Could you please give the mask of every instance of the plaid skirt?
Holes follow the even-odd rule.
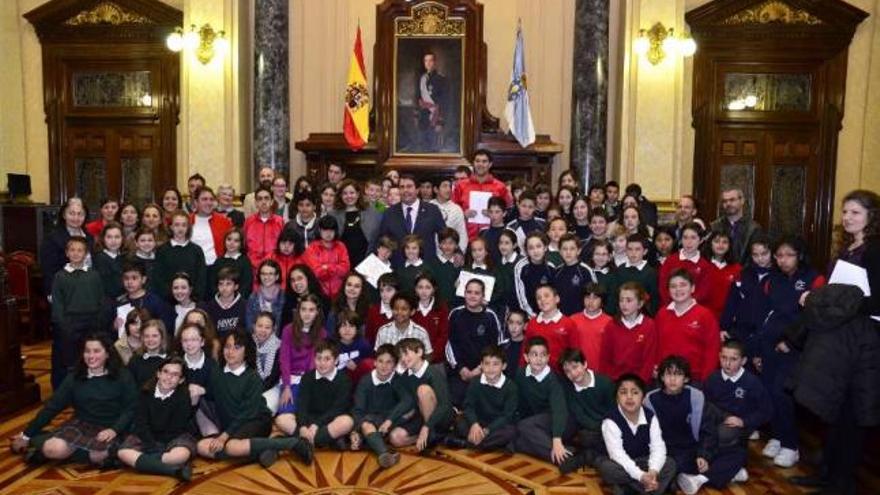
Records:
[[[77,419],[72,419],[62,424],[57,430],[52,432],[51,437],[63,440],[73,449],[82,449],[90,451],[106,451],[118,445],[120,440],[118,435],[111,442],[99,442],[96,437],[99,433],[107,428]]]
[[[141,438],[137,435],[133,434],[129,434],[119,448],[119,450],[130,449],[149,454],[158,454],[166,452],[176,447],[182,447],[188,449],[191,455],[195,455],[197,442],[194,436],[189,433],[183,433],[166,443],[158,442],[154,442],[150,445],[145,445]]]

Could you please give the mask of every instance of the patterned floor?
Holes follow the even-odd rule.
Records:
[[[194,480],[186,485],[169,478],[138,474],[129,470],[100,470],[73,464],[32,467],[26,465],[8,449],[9,437],[20,431],[36,412],[36,407],[10,418],[3,418],[0,428],[0,494],[66,494],[75,495],[146,494],[265,495],[294,493],[316,495],[445,494],[463,495],[542,494],[602,494],[603,490],[597,475],[592,469],[562,477],[552,465],[525,456],[439,448],[428,458],[405,452],[398,466],[388,470],[380,470],[373,456],[362,453],[318,452],[314,466],[306,467],[285,454],[269,471],[254,465],[197,461],[194,466]],[[754,442],[749,466],[750,480],[747,484],[733,485],[722,491],[704,490],[706,494],[755,495],[784,495],[805,493],[786,482],[786,477],[804,472],[799,468],[784,470],[775,468],[759,456],[760,442]],[[49,362],[48,345],[25,347],[26,369],[37,377],[45,399],[50,393],[48,382]],[[870,486],[880,486],[872,477]]]

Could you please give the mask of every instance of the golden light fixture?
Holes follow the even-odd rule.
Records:
[[[195,24],[191,25],[190,30],[184,33],[183,28],[177,28],[166,38],[166,45],[171,51],[178,52],[185,50],[193,53],[202,64],[208,64],[217,55],[224,56],[228,51],[229,47],[229,43],[225,36],[225,32],[221,30],[214,30],[209,23],[205,23],[201,28],[197,28]]]
[[[646,58],[653,65],[657,65],[665,59],[667,55],[679,55],[683,57],[691,57],[697,49],[696,43],[690,35],[676,36],[673,28],[666,28],[662,23],[657,22],[649,29],[640,29],[639,35],[633,43],[633,49],[636,54]]]

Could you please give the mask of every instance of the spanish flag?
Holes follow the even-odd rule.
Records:
[[[350,63],[345,94],[344,127],[344,136],[350,148],[355,151],[361,149],[369,139],[369,109],[370,103],[363,59],[360,28],[358,25],[354,48]]]

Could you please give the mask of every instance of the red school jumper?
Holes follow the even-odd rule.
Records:
[[[657,307],[664,307],[671,302],[668,287],[668,282],[673,272],[682,268],[688,271],[694,281],[694,297],[698,303],[708,307],[710,303],[713,291],[713,273],[715,269],[711,262],[703,256],[699,256],[695,262],[688,259],[682,259],[679,252],[675,252],[666,258],[659,271],[658,282],[658,289],[660,297],[660,303]]]
[[[606,327],[612,320],[611,316],[602,311],[597,316],[593,317],[588,316],[584,310],[569,317],[575,325],[575,331],[569,335],[571,347],[581,350],[586,360],[587,366],[594,368],[599,365],[601,356],[602,341]]]
[[[602,349],[598,371],[609,376],[614,380],[626,373],[634,373],[638,375],[647,383],[651,382],[654,370],[659,361],[658,357],[659,349],[658,334],[653,320],[645,315],[640,315],[633,328],[629,328],[618,319],[614,319],[606,326],[602,341]]]
[[[703,382],[719,367],[719,356],[721,345],[719,325],[715,317],[709,309],[696,303],[679,315],[674,311],[674,304],[669,305],[659,310],[656,316],[656,324],[660,341],[660,360],[673,354],[685,357],[690,365],[692,381]]]
[[[430,342],[434,351],[431,358],[431,363],[441,363],[445,362],[445,351],[448,338],[449,313],[446,304],[438,301],[433,309],[424,315],[420,308],[416,309],[412,317],[412,321],[425,329],[428,333]]]
[[[525,341],[527,341],[532,337],[540,336],[546,339],[548,343],[549,363],[552,369],[558,373],[561,369],[558,364],[558,360],[564,350],[571,345],[570,336],[577,331],[575,325],[569,317],[564,316],[558,309],[556,315],[548,319],[544,319],[541,313],[530,319],[526,326],[524,334]],[[523,355],[520,359],[520,364],[524,366],[525,362],[524,354],[527,350],[523,347]]]

